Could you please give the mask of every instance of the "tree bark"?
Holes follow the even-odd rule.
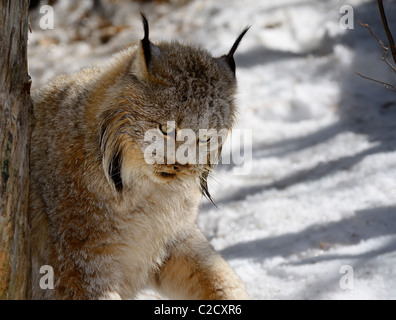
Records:
[[[31,127],[32,102],[30,96],[30,78],[28,74],[27,59],[28,15],[29,0],[0,0],[0,152],[0,299],[26,299],[30,269],[29,248],[30,230],[28,220],[29,156],[29,146]]]

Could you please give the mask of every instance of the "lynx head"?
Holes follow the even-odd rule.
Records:
[[[119,100],[103,113],[101,132],[101,145],[105,172],[108,179],[118,192],[122,192],[133,174],[143,174],[156,183],[168,183],[180,179],[196,178],[200,183],[202,192],[210,199],[206,181],[208,175],[218,159],[225,137],[234,124],[235,114],[234,97],[236,86],[234,53],[248,29],[247,27],[237,39],[228,54],[218,58],[212,57],[210,53],[200,48],[175,42],[165,42],[154,44],[149,40],[149,27],[146,17],[142,15],[145,34],[130,59],[127,74],[124,75]]]

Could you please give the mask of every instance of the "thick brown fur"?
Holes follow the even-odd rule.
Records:
[[[30,217],[32,226],[32,299],[92,299],[135,298],[141,289],[149,286],[168,297],[183,299],[247,299],[243,283],[224,260],[213,249],[196,225],[199,204],[206,185],[206,179],[214,164],[147,164],[142,153],[147,144],[144,138],[145,132],[174,120],[178,128],[190,128],[196,132],[202,128],[231,129],[234,121],[235,109],[233,100],[236,84],[234,71],[229,64],[230,54],[224,58],[214,58],[205,50],[175,42],[152,44],[148,39],[148,24],[145,38],[138,44],[116,55],[108,65],[96,68],[89,68],[73,74],[60,75],[33,94],[35,105],[35,125],[32,136],[31,151]],[[54,273],[54,289],[40,288],[40,267],[44,265],[52,266]]]

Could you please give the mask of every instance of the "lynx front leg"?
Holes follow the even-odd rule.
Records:
[[[228,300],[249,299],[243,283],[223,258],[218,254],[214,250],[198,229],[196,229],[193,235],[187,239],[177,244],[171,251],[170,255],[155,276],[155,286],[158,291],[171,298],[180,299],[224,300]]]

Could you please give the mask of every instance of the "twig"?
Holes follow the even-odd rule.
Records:
[[[396,86],[380,81],[363,75],[358,72],[356,72],[357,75],[363,78],[377,83],[382,84],[385,88],[394,92],[396,92]]]
[[[391,32],[389,28],[388,22],[386,16],[383,4],[383,0],[377,0],[380,13],[383,25],[389,42],[389,46],[392,54],[393,59],[396,65],[396,48],[394,40]]]
[[[380,59],[384,61],[385,61],[390,68],[395,72],[396,72],[396,67],[387,59],[387,55],[389,51],[389,49],[379,37],[379,36],[376,35],[368,24],[364,24],[361,22],[358,24],[366,28],[370,33],[378,42],[383,50],[384,53],[382,58]]]
[[[389,50],[388,48],[379,37],[379,36],[376,35],[368,24],[365,24],[359,21],[359,25],[364,27],[367,28],[370,33],[378,42],[384,51],[388,51]]]
[[[389,50],[389,49],[380,38],[376,35],[368,24],[364,24],[360,22],[358,24],[366,28],[370,33],[377,41],[380,45],[383,50],[383,55],[380,59],[385,62],[394,72],[396,72],[396,68],[387,58]],[[356,72],[357,75],[363,78],[383,85],[387,90],[392,90],[390,91],[396,92],[396,86],[368,77],[363,75],[358,72]]]

